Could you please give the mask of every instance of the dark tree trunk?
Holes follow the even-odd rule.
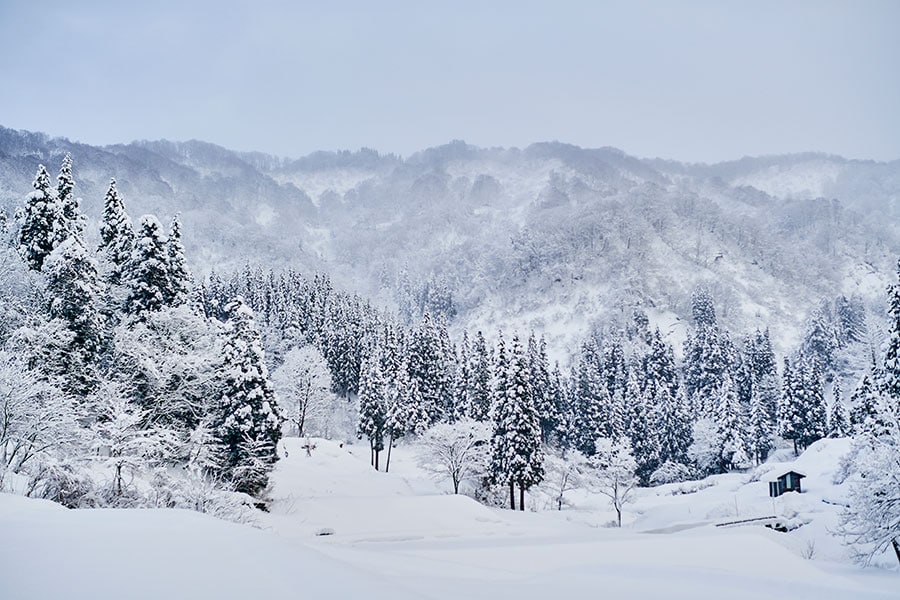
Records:
[[[376,471],[380,470],[379,469],[379,460],[380,450],[376,449],[374,452],[374,466]]]
[[[393,438],[392,434],[389,438],[389,442],[387,448],[386,464],[385,473],[389,472],[389,468],[391,455],[391,451],[393,442]]]
[[[514,483],[510,481],[509,485],[510,497],[510,507],[513,511],[514,510],[516,509],[515,500],[515,492]]]
[[[899,563],[900,561],[900,537],[896,537],[892,539],[892,544],[898,560]]]
[[[525,502],[525,490],[524,486],[520,483],[519,488],[520,493],[519,510],[524,512],[525,508],[524,506]]]
[[[795,440],[793,440],[794,453],[796,457],[798,454],[798,446],[796,438]]]
[[[309,401],[311,382],[308,382],[307,385],[306,398],[302,408],[298,424],[298,437],[303,437],[303,430],[305,422],[305,419]]]
[[[375,463],[375,453],[373,440],[370,439],[370,465],[374,465]]]

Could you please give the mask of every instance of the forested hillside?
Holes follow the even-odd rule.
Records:
[[[713,291],[721,322],[740,331],[771,327],[774,346],[784,353],[799,342],[808,317],[821,302],[857,296],[876,323],[883,313],[880,299],[898,249],[897,204],[900,193],[900,165],[812,154],[748,159],[709,166],[633,158],[611,148],[589,150],[557,143],[535,144],[524,149],[483,149],[456,142],[402,158],[373,151],[318,153],[296,160],[232,151],[205,143],[142,142],[98,148],[40,134],[1,129],[0,138],[0,203],[11,216],[40,163],[58,163],[65,151],[73,152],[83,211],[97,225],[109,177],[114,177],[134,216],[151,211],[167,221],[178,211],[190,234],[185,241],[194,273],[232,272],[250,263],[279,271],[326,272],[344,288],[362,294],[414,323],[425,309],[446,316],[454,327],[534,329],[546,334],[554,357],[564,358],[586,324],[625,323],[637,305],[680,347],[690,315],[690,294],[699,283]]]

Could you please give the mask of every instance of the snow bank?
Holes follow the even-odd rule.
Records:
[[[271,533],[225,522],[201,514],[177,510],[67,510],[48,502],[0,494],[0,597],[18,600],[43,600],[55,598],[102,600],[180,598],[214,598],[218,600],[285,597],[382,598],[411,598],[400,586],[387,583],[376,575],[364,573],[306,547],[290,544]]]
[[[203,515],[175,510],[66,510],[48,502],[0,494],[0,598],[23,600],[54,598],[147,598],[236,599],[284,597],[321,598],[537,599],[600,596],[638,598],[755,600],[776,595],[823,600],[883,600],[899,598],[900,574],[876,569],[860,570],[827,561],[841,547],[827,527],[839,508],[828,501],[840,497],[841,486],[833,482],[839,459],[849,447],[846,440],[821,440],[796,460],[784,452],[755,472],[711,477],[690,494],[673,494],[678,484],[645,490],[630,511],[633,526],[623,529],[590,526],[589,522],[608,517],[605,503],[600,498],[580,498],[582,511],[517,512],[484,507],[465,497],[442,494],[416,466],[411,447],[396,448],[391,473],[376,472],[368,465],[368,447],[317,440],[311,457],[302,448],[304,441],[289,437],[283,445],[288,454],[274,471],[271,513],[258,516],[267,532],[224,522]],[[785,494],[774,507],[806,524],[786,535],[762,527],[716,528],[715,522],[770,513],[774,509],[765,482],[789,468],[805,473],[804,494]],[[815,541],[813,561],[809,556],[808,540]]]

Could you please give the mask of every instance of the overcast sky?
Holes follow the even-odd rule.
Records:
[[[900,1],[566,2],[293,1],[199,2],[160,0],[137,2],[0,0],[0,125],[45,132],[97,145],[140,139],[201,139],[236,149],[299,157],[312,151],[368,147],[404,155],[457,138],[481,146],[524,146],[534,141],[559,140],[587,147],[616,146],[634,155],[710,162],[750,155],[816,150],[857,158],[900,159]]]

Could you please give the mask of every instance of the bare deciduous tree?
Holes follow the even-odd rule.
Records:
[[[459,486],[462,481],[482,476],[486,470],[489,451],[490,428],[488,424],[465,418],[452,424],[440,423],[425,432],[422,437],[422,453],[419,457],[419,465],[438,479],[450,479],[455,494],[459,494]]]

